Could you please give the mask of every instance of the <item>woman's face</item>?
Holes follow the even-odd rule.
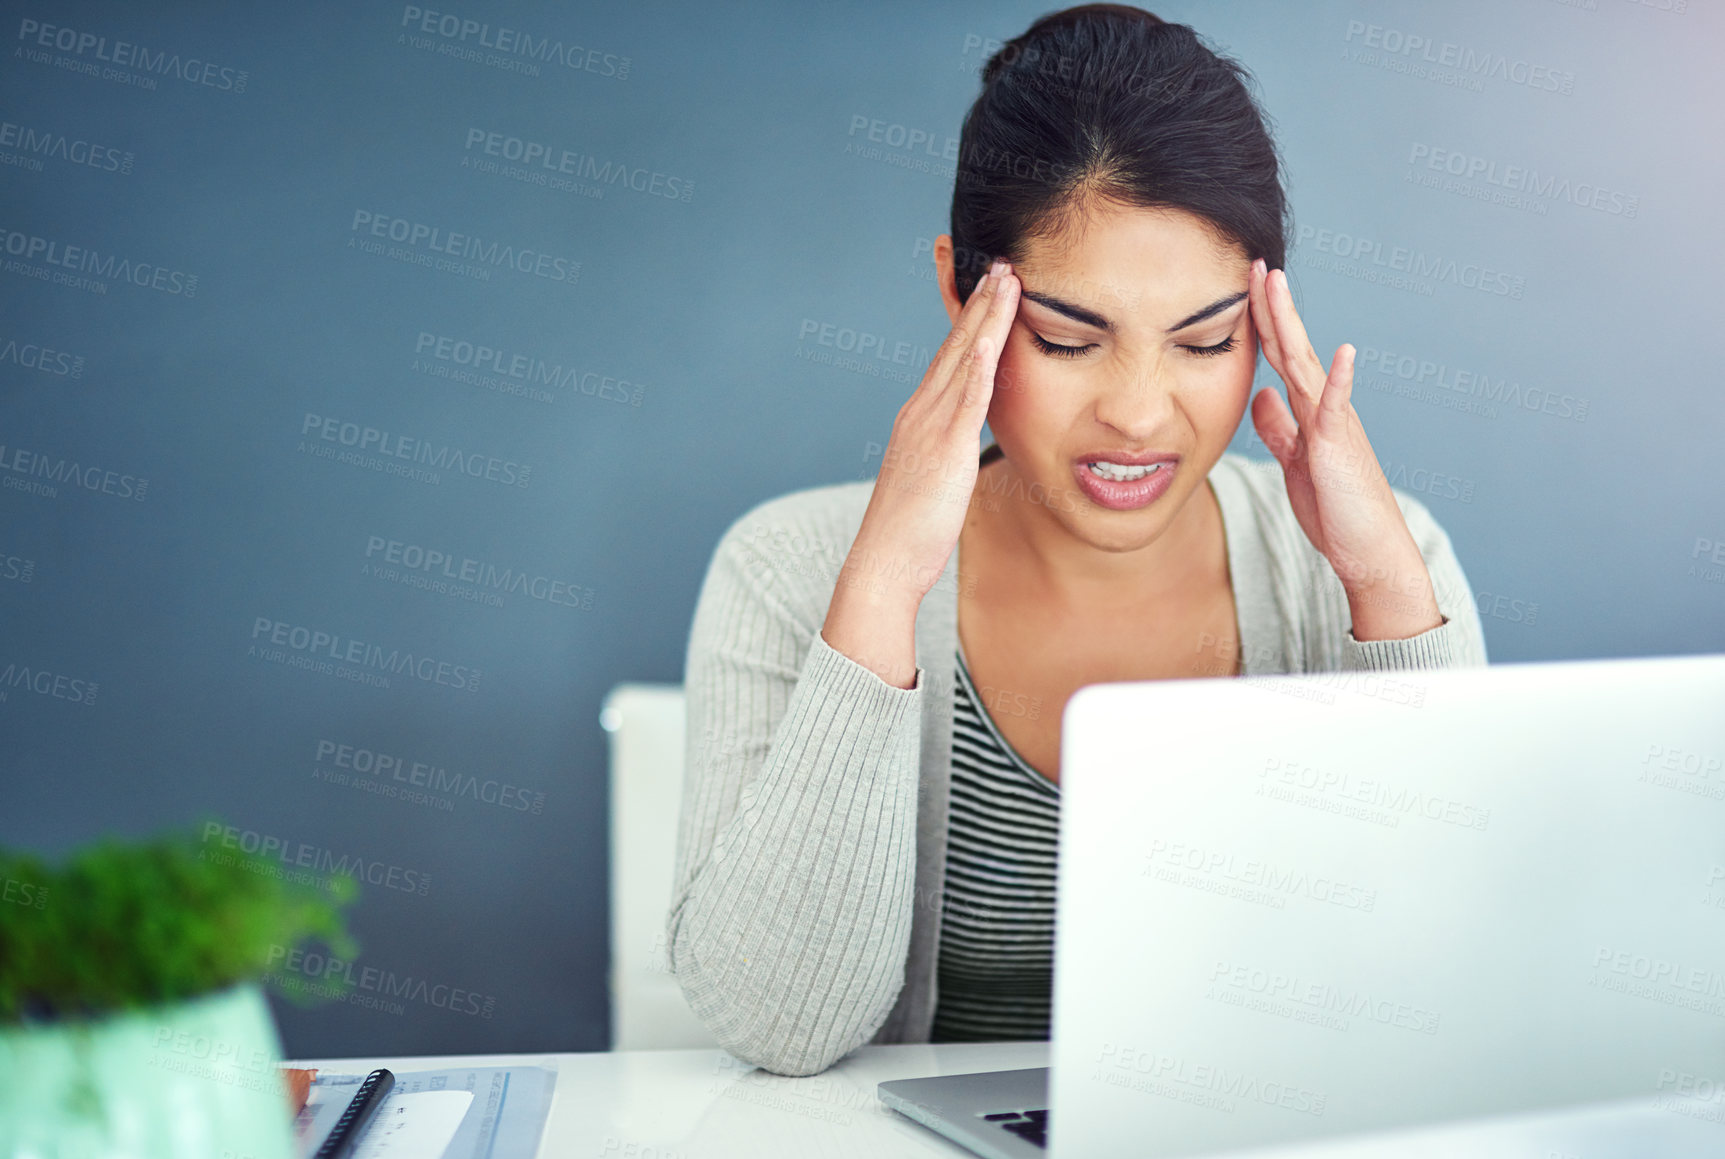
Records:
[[[1154,541],[1168,528],[1229,444],[1249,402],[1258,350],[1247,293],[1251,264],[1242,250],[1218,240],[1199,218],[1180,210],[1135,208],[1104,201],[1070,217],[1060,236],[1030,239],[1014,271],[1022,286],[1019,308],[1000,358],[987,420],[1008,462],[1000,466],[1023,479],[1013,494],[1037,504],[1075,536],[1105,550],[1128,551]],[[1173,456],[1172,473],[1159,485],[1153,480],[1090,484],[1081,473],[1108,456]],[[956,314],[956,298],[948,296],[949,313]]]

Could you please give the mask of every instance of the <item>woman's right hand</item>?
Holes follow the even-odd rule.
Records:
[[[1019,285],[1009,263],[998,260],[973,291],[916,389],[897,414],[865,515],[839,576],[823,633],[829,645],[871,668],[889,682],[908,688],[914,673],[914,618],[922,600],[944,571],[961,533],[977,480],[981,432],[993,392],[996,368],[1017,309]]]

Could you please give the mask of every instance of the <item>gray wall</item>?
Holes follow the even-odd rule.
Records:
[[[408,5],[343,1],[282,6],[9,3],[0,77],[0,841],[58,852],[102,832],[145,833],[216,812],[247,842],[272,842],[315,867],[362,861],[376,877],[353,917],[365,966],[444,987],[384,1007],[279,1008],[289,1051],[301,1055],[606,1047],[606,753],[597,707],[619,680],[678,681],[692,605],[716,536],[753,502],[794,488],[869,475],[896,411],[945,333],[928,247],[945,225],[954,139],[987,52],[1044,10],[1041,4],[896,4],[460,5],[453,15],[555,42],[582,67],[493,52],[406,20]],[[1162,4],[1254,70],[1283,148],[1301,240],[1289,258],[1298,298],[1319,353],[1360,347],[1356,403],[1393,482],[1418,494],[1450,531],[1478,596],[1494,662],[1725,649],[1724,395],[1716,381],[1719,149],[1721,16],[1684,0],[1259,3]],[[531,142],[639,183],[517,181],[484,145]],[[827,324],[912,348],[910,360],[831,364]],[[510,248],[440,269],[457,234]],[[339,745],[400,760],[398,770],[338,768]],[[469,376],[467,344],[504,352]],[[381,431],[355,462],[341,437]],[[1234,446],[1261,456],[1246,422]]]

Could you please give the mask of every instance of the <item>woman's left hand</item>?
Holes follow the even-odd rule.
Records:
[[[1249,288],[1250,308],[1264,355],[1287,387],[1287,404],[1273,387],[1260,391],[1252,401],[1252,417],[1257,433],[1282,467],[1290,505],[1304,533],[1340,577],[1352,612],[1355,639],[1405,639],[1443,624],[1426,566],[1350,401],[1355,350],[1350,343],[1339,346],[1327,375],[1294,306],[1284,270],[1266,271],[1262,258],[1253,262]]]

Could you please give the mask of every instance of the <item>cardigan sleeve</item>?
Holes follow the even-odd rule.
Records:
[[[1346,670],[1380,671],[1486,665],[1487,655],[1481,622],[1469,583],[1446,532],[1422,503],[1398,489],[1391,488],[1432,580],[1433,592],[1445,622],[1410,638],[1367,641],[1357,641],[1349,624],[1342,646],[1342,667]],[[1342,614],[1347,617],[1345,597]]]
[[[666,930],[671,966],[696,1017],[739,1059],[783,1075],[814,1075],[871,1038],[885,1021],[902,987],[912,921],[922,707],[927,676],[919,667],[913,688],[901,690],[828,644],[819,633],[834,580],[774,543],[797,542],[797,537],[747,536],[745,522],[759,528],[764,505],[731,525],[715,551],[699,595],[686,655],[686,757],[672,895]],[[796,522],[781,498],[775,518]]]

